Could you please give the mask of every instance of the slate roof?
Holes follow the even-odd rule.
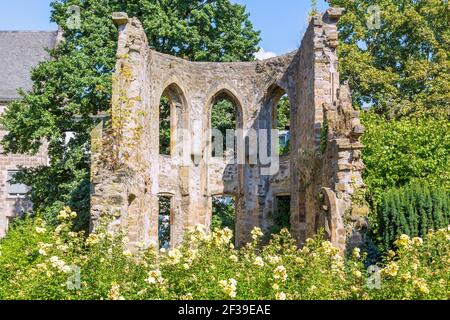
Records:
[[[32,84],[30,76],[30,70],[40,62],[49,58],[48,54],[44,48],[54,48],[56,41],[57,31],[0,31],[0,100],[10,100],[19,98],[17,91],[18,88],[22,88],[26,91],[31,90]]]

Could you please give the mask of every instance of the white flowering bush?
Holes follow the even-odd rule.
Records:
[[[364,266],[365,255],[357,248],[344,257],[339,250],[319,236],[308,240],[303,248],[299,250],[286,229],[274,236],[266,247],[261,245],[262,232],[257,227],[252,233],[253,242],[238,250],[232,243],[233,233],[228,229],[207,232],[199,226],[190,231],[181,246],[168,250],[159,250],[141,243],[133,244],[122,234],[113,234],[103,227],[87,237],[83,232],[72,232],[72,221],[77,216],[68,207],[57,215],[60,223],[57,227],[49,226],[41,219],[17,220],[6,238],[0,241],[0,299],[110,299],[114,300],[147,299],[243,299],[247,300],[274,299],[450,299],[450,228],[428,233],[425,239],[401,237],[396,242],[398,250],[389,252],[388,256],[379,265],[378,273],[367,272]]]

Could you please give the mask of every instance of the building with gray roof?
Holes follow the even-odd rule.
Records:
[[[21,98],[17,89],[22,89],[26,92],[32,90],[31,70],[41,62],[50,58],[46,48],[54,48],[57,42],[58,35],[58,31],[0,31],[0,114],[4,112],[9,102]],[[26,195],[29,189],[27,186],[12,183],[11,179],[17,171],[24,167],[33,167],[48,164],[48,158],[45,146],[35,156],[11,154],[5,155],[0,155],[0,238],[4,236],[7,230],[10,220],[19,215],[31,209],[31,204]],[[0,129],[0,140],[7,132]]]
[[[45,48],[54,48],[57,36],[57,31],[0,31],[0,68],[2,75],[0,78],[0,101],[7,101],[19,98],[18,89],[22,88],[26,91],[31,90],[32,86],[31,75],[30,71],[40,62],[50,58]]]

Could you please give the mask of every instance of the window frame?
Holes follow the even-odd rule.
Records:
[[[27,197],[27,195],[31,189],[30,187],[24,184],[18,183],[11,183],[10,180],[13,179],[13,176],[18,173],[22,171],[21,170],[15,169],[7,169],[6,172],[6,184],[5,182],[6,190],[5,189],[6,193],[8,199],[23,199]],[[26,192],[14,193],[11,192],[11,188],[15,188],[14,187],[19,189],[26,190]]]

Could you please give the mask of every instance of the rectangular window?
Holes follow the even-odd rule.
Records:
[[[165,196],[159,196],[159,216],[158,229],[159,247],[168,249],[171,245],[171,227],[173,223],[172,218],[173,220],[172,210],[173,212],[173,197]]]
[[[7,192],[9,197],[23,197],[27,194],[30,189],[29,187],[24,184],[16,183],[13,182],[14,175],[20,171],[14,170],[8,170],[7,175]]]
[[[275,199],[274,214],[273,219],[274,217],[274,224],[273,233],[278,233],[284,228],[290,229],[291,225],[290,221],[291,215],[291,196],[276,196]]]

